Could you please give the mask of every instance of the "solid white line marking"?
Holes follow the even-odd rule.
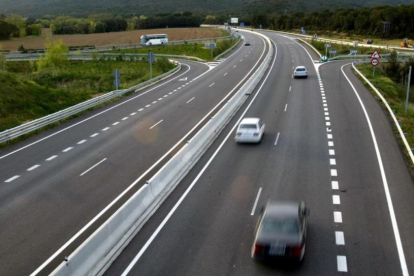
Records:
[[[342,213],[338,211],[335,211],[334,214],[334,222],[337,223],[342,223]]]
[[[277,145],[280,134],[280,132],[278,132],[274,145]]]
[[[329,150],[329,155],[335,155],[335,151],[332,149]]]
[[[194,97],[185,103],[187,103],[187,104],[196,98]]]
[[[102,129],[102,131],[106,131],[111,128],[109,127],[105,127],[107,128]]]
[[[222,76],[226,76],[228,73],[227,72]]]
[[[140,112],[144,110],[144,108],[140,108],[138,111]]]
[[[98,163],[94,165],[90,168],[81,174],[79,175],[81,176],[85,175],[87,173],[91,170],[93,169],[100,164],[106,160],[108,159],[106,158],[105,158],[99,162]]]
[[[333,139],[333,135],[331,134],[327,134],[327,138],[329,139]]]
[[[337,268],[339,272],[347,272],[347,263],[346,256],[337,256]]]
[[[9,183],[20,177],[20,175],[15,175],[17,176],[14,176],[5,181],[7,183]]]
[[[330,159],[330,165],[336,165],[336,159]]]
[[[254,212],[256,208],[258,202],[262,189],[262,187],[260,187],[255,201],[253,207],[251,214],[252,217],[254,214]]]
[[[99,134],[100,133],[95,133],[93,134],[89,137],[93,137],[91,138],[98,136]]]
[[[65,149],[61,152],[67,152],[73,149],[73,147],[69,147]]]
[[[337,176],[337,170],[335,169],[331,169],[331,176]]]
[[[37,168],[41,166],[37,164],[38,165],[35,165],[27,169],[27,171],[31,171],[36,169]]]
[[[134,112],[129,115],[132,116],[133,116],[137,114],[138,113]]]
[[[228,139],[233,133],[239,123],[250,107],[257,96],[260,92],[264,84],[268,78],[274,66],[276,60],[277,54],[277,45],[276,50],[275,58],[269,71],[265,79],[259,88],[257,92],[239,119],[233,127],[210,159],[190,185],[181,197],[155,231],[141,249],[128,266],[120,276],[126,276],[131,270],[139,260],[146,250],[174,213],[191,190],[215,157]]]
[[[213,83],[208,86],[211,87],[216,83]]]
[[[86,142],[87,140],[86,141],[85,139],[80,141],[76,144],[80,145]]]
[[[160,120],[160,121],[156,123],[156,124],[149,128],[150,129],[154,128],[156,126],[162,122],[164,121],[162,120]]]
[[[115,126],[119,124],[119,123],[120,122],[116,122],[111,125]]]
[[[288,104],[286,104],[285,107],[284,111],[286,112]]]
[[[51,161],[56,158],[58,157],[58,155],[54,155],[46,159],[46,161]],[[85,139],[85,141],[86,141],[86,140]]]
[[[151,104],[149,104],[145,106],[147,108],[151,106]]]
[[[344,234],[342,231],[335,231],[335,236],[336,244],[339,245],[345,245]]]
[[[291,91],[292,87],[290,85],[289,89],[289,93]]]
[[[338,195],[333,195],[333,204],[338,205],[340,205],[340,196]]]
[[[330,141],[328,141],[328,145],[329,147],[333,147],[334,146],[334,142]]]
[[[332,184],[332,189],[334,190],[338,190],[339,189],[339,185],[338,181],[332,181],[331,186]]]
[[[390,193],[386,176],[382,161],[380,152],[374,131],[372,126],[371,121],[364,105],[360,97],[352,83],[347,76],[343,70],[344,65],[340,68],[343,74],[349,83],[358,99],[365,115],[370,131],[372,138],[377,157],[378,162],[381,173],[382,180],[387,201],[390,217],[391,220],[397,248],[399,256],[403,276],[408,276],[409,274],[407,265],[401,240],[396,218],[391,196]]]

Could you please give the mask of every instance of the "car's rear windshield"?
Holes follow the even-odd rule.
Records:
[[[297,68],[296,71],[306,71],[306,69],[304,68]]]
[[[288,218],[280,218],[276,219],[272,218],[268,218],[263,221],[262,231],[266,233],[282,234],[289,235],[295,234],[299,233],[298,221],[296,219]]]
[[[255,124],[241,124],[240,129],[255,129],[257,128]]]

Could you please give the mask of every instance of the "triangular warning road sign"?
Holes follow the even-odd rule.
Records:
[[[371,59],[375,58],[376,59],[381,59],[381,57],[380,53],[376,50],[372,53],[371,58]]]

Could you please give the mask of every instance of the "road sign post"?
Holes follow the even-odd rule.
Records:
[[[150,66],[150,79],[152,79],[152,65],[154,61],[154,55],[152,51],[149,51],[148,55],[148,59]]]
[[[328,56],[328,53],[327,52],[329,47],[330,49],[331,45],[329,44],[325,44],[325,50],[326,48],[325,56]]]
[[[372,53],[371,58],[371,64],[373,67],[373,79],[375,76],[375,68],[379,63],[379,59],[380,61],[381,57],[380,53],[376,50]]]
[[[116,90],[118,90],[120,85],[120,72],[117,68],[113,73],[114,77],[114,85],[116,88]]]

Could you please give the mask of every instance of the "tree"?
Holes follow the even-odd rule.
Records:
[[[22,37],[26,35],[26,21],[21,15],[17,14],[12,14],[11,16],[6,18],[5,21],[10,24],[14,25],[18,28],[19,32],[18,31],[17,36]]]
[[[68,60],[66,55],[69,51],[68,47],[65,45],[61,39],[54,41],[48,36],[47,41],[45,46],[46,50],[46,53],[44,57],[39,57],[37,65],[38,70],[49,68],[55,70],[68,64]]]
[[[7,23],[8,22],[2,21],[0,19],[0,40],[5,40],[10,39],[12,35],[17,33],[18,35],[19,30],[15,25]]]

